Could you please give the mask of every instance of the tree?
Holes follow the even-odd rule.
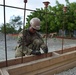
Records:
[[[69,32],[73,32],[71,31],[76,30],[76,2],[70,3],[69,0],[64,0],[66,1],[67,11],[68,12],[64,13],[63,10],[64,5],[59,3],[60,2],[56,1],[56,6],[50,7],[52,6],[48,6],[47,11],[46,13],[46,9],[40,8],[42,9],[35,9],[37,10],[30,13],[32,14],[28,15],[28,16],[26,20],[27,20],[26,27],[29,27],[30,24],[29,23],[31,18],[36,17],[40,18],[41,22],[41,27],[40,31],[45,33],[46,31],[46,21],[47,23],[48,29],[48,33],[55,32],[57,32],[61,29],[67,30]]]
[[[23,29],[21,28],[22,24],[21,17],[19,16],[13,16],[12,18],[11,16],[10,22],[5,24],[6,28],[6,32],[7,34],[10,33],[17,33]],[[4,30],[4,24],[2,24],[1,28],[1,32],[4,33],[5,33]]]
[[[22,28],[20,27],[17,32],[19,32],[17,33],[21,32]]]
[[[10,23],[12,27],[16,30],[20,28],[22,25],[21,17],[19,16],[15,16],[13,15],[10,20]]]
[[[6,34],[11,33],[15,33],[16,32],[12,26],[8,23],[5,24],[6,28]],[[1,28],[1,32],[4,33],[5,33],[4,30],[4,24],[2,24]]]

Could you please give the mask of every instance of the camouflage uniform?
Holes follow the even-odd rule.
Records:
[[[28,30],[24,30],[24,38],[23,35],[23,30],[20,34],[19,32],[18,42],[17,49],[16,47],[15,57],[19,57],[27,55],[30,55],[33,50],[38,50],[39,52],[41,47],[42,49],[44,52],[45,53],[49,52],[48,51],[48,47],[47,49],[46,43],[45,45],[44,42],[42,38],[38,32],[33,33],[35,34],[29,33],[31,32],[27,29]]]

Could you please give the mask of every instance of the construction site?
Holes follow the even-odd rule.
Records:
[[[7,61],[8,65],[8,67],[4,67],[6,66],[6,62],[5,61],[1,61],[0,63],[1,71],[0,71],[2,75],[37,75],[35,74],[40,75],[53,75],[61,72],[64,71],[68,70],[75,67],[76,65],[76,47],[70,47],[72,48],[67,48],[63,50],[63,53],[62,50],[54,51],[50,52],[47,54],[43,54],[39,56],[27,56],[22,58],[24,59],[20,58],[14,58]]]
[[[41,55],[26,55],[21,57],[15,58],[15,47],[17,44],[17,39],[18,35],[6,34],[6,32],[5,30],[5,34],[1,33],[0,34],[0,75],[76,75],[76,37],[65,37],[64,35],[64,31],[62,35],[60,35],[57,33],[56,32],[54,33],[47,34],[47,30],[46,29],[46,34],[41,34],[45,42],[46,44],[47,42],[48,48],[48,53],[46,54],[42,52],[44,51],[40,50],[41,51]],[[24,0],[24,17],[25,15],[26,10],[27,10],[34,11],[26,8],[27,0]],[[18,9],[22,9],[21,8],[8,6],[5,5],[5,0],[4,0],[4,4],[0,6],[3,6],[4,8],[4,12],[5,12],[5,7],[9,7]],[[50,2],[46,1],[44,2],[43,2],[46,8],[47,8],[47,7],[49,3]],[[5,17],[5,13],[4,13],[4,17]],[[4,20],[4,24],[5,26],[5,22]],[[66,11],[65,9],[64,12]],[[25,21],[24,24],[25,26]]]

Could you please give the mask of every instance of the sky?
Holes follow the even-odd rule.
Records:
[[[51,3],[48,5],[55,6],[56,4],[56,0],[27,0],[26,8],[29,9],[36,10],[36,8],[44,8],[44,6],[43,2],[45,1],[49,1]],[[6,7],[6,23],[9,23],[10,18],[14,15],[17,16],[19,15],[20,16],[23,18],[24,11],[19,9],[17,9]],[[5,0],[5,4],[8,5],[18,7],[24,8],[24,0]],[[4,21],[4,19],[3,16],[4,18],[3,13],[3,8],[4,7],[0,6],[0,26]],[[59,3],[62,4],[66,5],[65,0],[58,0]],[[30,11],[26,11],[26,16],[25,17],[27,17],[27,15],[31,14],[30,13]],[[76,2],[76,0],[69,0],[70,4],[72,2]],[[3,4],[3,0],[0,0],[0,4]],[[22,18],[22,20],[23,20],[23,19]]]

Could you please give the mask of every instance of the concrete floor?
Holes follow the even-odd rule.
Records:
[[[76,67],[73,68],[66,71],[64,71],[58,74],[53,74],[56,75],[76,75]]]
[[[49,52],[60,50],[62,49],[62,39],[55,38],[51,38],[50,40],[50,37],[47,41],[47,45],[48,45]],[[7,40],[7,58],[8,60],[11,59],[15,58],[15,47],[17,44],[17,40],[15,39],[16,40],[13,39],[11,40]],[[6,60],[5,59],[5,41],[1,40],[0,41],[0,61]],[[76,46],[76,40],[68,39],[64,39],[64,43],[63,48],[68,48]],[[73,68],[66,71],[64,71],[58,74],[54,74],[57,75],[76,75],[76,67]],[[46,42],[46,39],[43,40]],[[41,52],[43,52],[42,49]]]
[[[48,45],[49,52],[60,50],[62,49],[62,39],[54,38],[50,39],[50,37],[47,41],[47,45]],[[15,47],[17,44],[17,40],[15,39],[16,40],[13,39],[11,40],[7,40],[7,59],[10,59],[15,58]],[[5,59],[5,41],[2,41],[1,39],[0,44],[0,61],[6,60]],[[76,40],[66,39],[64,39],[64,43],[63,48],[68,48],[76,46]],[[46,42],[46,39],[43,40]],[[42,49],[41,52],[43,52]]]

